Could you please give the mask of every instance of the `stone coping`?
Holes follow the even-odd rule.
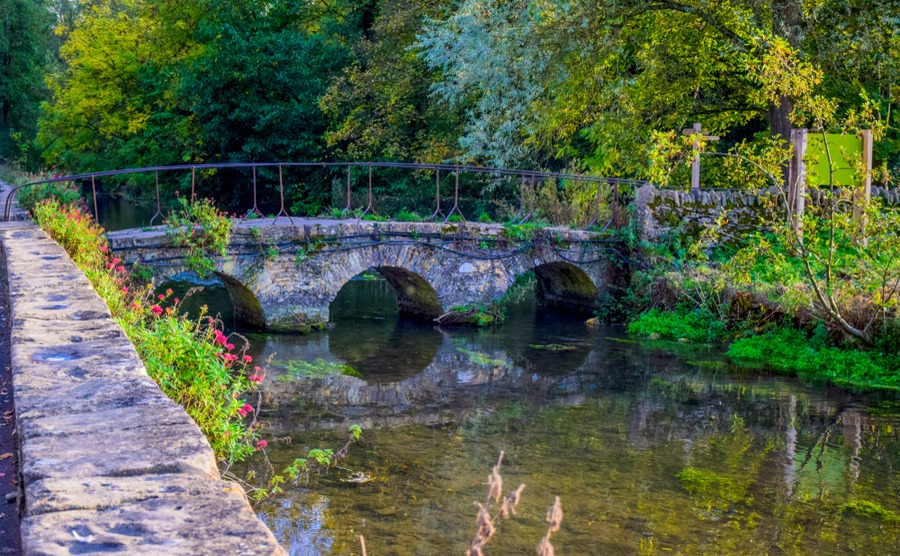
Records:
[[[257,518],[239,485],[221,480],[212,449],[199,428],[182,408],[165,396],[150,377],[123,330],[113,321],[106,305],[62,248],[31,222],[0,223],[0,237],[9,283],[11,356],[25,502],[21,530],[24,555],[52,555],[112,552],[161,555],[286,554],[269,529]]]

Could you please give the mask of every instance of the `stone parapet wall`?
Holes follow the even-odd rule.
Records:
[[[22,536],[25,555],[53,555],[109,552],[168,555],[285,554],[270,531],[256,517],[240,486],[220,479],[212,449],[202,433],[184,410],[165,396],[149,376],[130,342],[82,273],[61,248],[31,222],[0,224],[0,236],[9,284],[11,355],[22,475],[25,495]]]

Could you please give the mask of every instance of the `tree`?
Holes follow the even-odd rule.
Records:
[[[456,112],[434,102],[429,96],[429,89],[437,77],[410,47],[425,18],[439,14],[451,4],[446,0],[415,1],[409,0],[384,0],[378,3],[371,27],[365,29],[355,48],[355,59],[332,83],[319,103],[330,123],[326,138],[329,145],[336,148],[337,153],[346,159],[436,162],[443,162],[453,158],[460,152],[456,140],[460,134],[459,117]]]
[[[871,95],[876,88],[891,106],[890,89],[898,67],[897,39],[889,30],[900,14],[896,0],[884,3],[832,0],[804,3],[799,0],[600,0],[527,0],[523,2],[463,2],[451,16],[426,26],[419,41],[423,59],[445,75],[434,90],[439,97],[453,102],[489,102],[489,109],[469,111],[469,130],[502,129],[513,144],[506,151],[530,147],[564,159],[580,160],[599,172],[641,176],[645,167],[645,148],[652,130],[670,131],[700,120],[712,133],[731,131],[734,140],[766,128],[775,136],[790,138],[792,97],[761,100],[759,86],[747,72],[746,59],[754,50],[757,38],[769,36],[783,40],[803,56],[827,69],[823,87],[848,82]],[[842,96],[847,108],[860,105],[859,94]],[[504,110],[506,98],[515,109],[528,104],[522,115]],[[499,77],[485,76],[484,67],[494,68],[500,60]],[[876,39],[867,41],[873,28],[886,31]],[[468,144],[471,154],[480,153],[477,142]],[[489,44],[491,59],[485,59],[483,46]],[[845,49],[855,53],[842,58]],[[865,70],[878,68],[875,76]]]
[[[39,104],[46,94],[43,77],[50,60],[48,41],[52,20],[52,15],[42,0],[0,0],[0,160],[16,160],[27,154],[29,142],[34,138]]]

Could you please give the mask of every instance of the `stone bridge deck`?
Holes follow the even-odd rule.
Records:
[[[518,277],[529,271],[535,271],[539,297],[548,304],[571,310],[588,311],[594,307],[608,280],[611,267],[608,241],[595,232],[557,228],[506,228],[500,224],[375,222],[350,220],[283,218],[236,221],[226,256],[217,261],[215,272],[231,294],[237,317],[246,323],[271,330],[305,331],[328,322],[330,304],[350,278],[374,268],[396,289],[399,309],[405,313],[430,319],[459,306],[488,305],[501,299]],[[108,233],[111,249],[128,265],[140,263],[153,269],[158,284],[186,271],[183,248],[175,247],[163,227]]]

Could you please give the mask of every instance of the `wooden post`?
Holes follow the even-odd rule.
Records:
[[[702,138],[708,141],[714,141],[719,140],[719,137],[705,134],[700,123],[694,123],[691,128],[687,128],[682,130],[683,135],[694,136],[693,147],[694,154],[692,162],[691,193],[694,196],[698,196],[700,191],[700,156],[701,148],[700,139]]]
[[[787,202],[791,228],[798,236],[802,236],[801,220],[805,207],[805,189],[806,173],[805,158],[807,147],[807,129],[795,129],[791,130],[791,140],[793,147],[793,153],[789,168],[789,182],[787,186]]]
[[[866,230],[867,224],[866,213],[871,197],[872,173],[873,143],[872,130],[861,130],[860,133],[862,140],[862,158],[864,174],[862,176],[861,184],[856,188],[853,195],[854,199],[853,208],[854,218],[858,224],[858,228],[856,240],[859,245],[864,246],[867,244],[867,235]]]

